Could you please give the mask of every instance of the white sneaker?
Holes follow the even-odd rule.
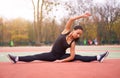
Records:
[[[99,56],[98,62],[99,60],[99,62],[103,62],[104,59],[106,59],[104,58],[108,56],[109,52],[108,51],[100,55]]]

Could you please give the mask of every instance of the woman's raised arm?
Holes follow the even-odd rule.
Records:
[[[79,16],[71,17],[67,22],[65,26],[65,28],[62,33],[64,33],[70,31],[72,25],[75,20],[82,18],[86,18],[92,15],[89,13],[85,13]]]

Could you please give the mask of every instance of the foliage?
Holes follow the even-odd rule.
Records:
[[[88,19],[84,19],[78,20],[74,22],[73,26],[78,24],[82,25],[84,29],[84,33],[81,38],[82,40],[87,39],[87,40],[91,39],[92,40],[97,38],[97,39],[99,42],[99,44],[105,43],[109,44],[113,43],[120,43],[120,30],[119,32],[120,26],[120,3],[117,2],[117,0],[105,0],[107,1],[103,4],[97,4],[92,2],[94,1],[90,0],[89,1],[83,0],[78,0],[72,1],[74,0],[69,0],[69,2],[65,1],[54,0],[37,0],[37,3],[35,4],[34,0],[32,0],[34,13],[34,22],[28,21],[22,18],[18,18],[9,20],[3,20],[5,19],[1,17],[0,20],[0,42],[8,42],[11,40],[15,41],[16,42],[22,42],[20,41],[30,42],[43,43],[50,44],[54,42],[54,41],[62,31],[63,30],[66,23],[69,18],[69,17],[73,16],[80,15],[86,11],[86,10],[92,13],[92,16]],[[65,15],[61,17],[60,14],[56,14],[57,12],[61,12],[61,9],[64,14]],[[42,1],[42,3],[38,3],[41,2]],[[59,17],[59,22],[58,20]],[[115,42],[113,41],[117,41]]]

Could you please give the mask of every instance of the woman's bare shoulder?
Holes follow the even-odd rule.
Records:
[[[71,31],[69,30],[64,30],[60,33],[62,34],[66,34]]]

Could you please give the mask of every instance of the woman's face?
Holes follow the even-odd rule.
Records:
[[[72,35],[74,39],[75,39],[79,38],[82,34],[84,32],[80,29],[76,29],[78,30],[73,30],[73,31]]]

